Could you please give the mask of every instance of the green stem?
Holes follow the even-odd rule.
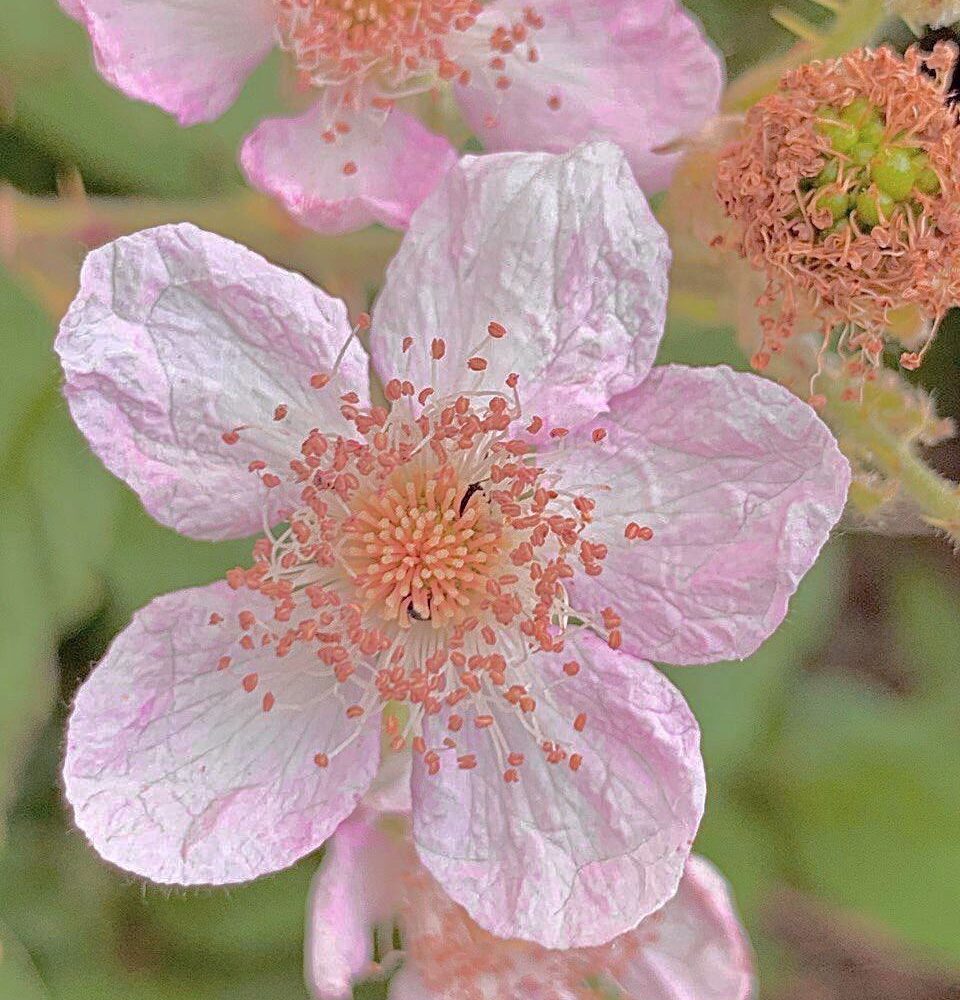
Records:
[[[745,111],[775,89],[778,80],[786,72],[803,63],[818,59],[835,58],[851,50],[871,42],[889,16],[882,0],[841,0],[834,4],[823,4],[821,0],[814,0],[835,11],[835,15],[827,28],[816,27],[803,21],[796,13],[782,7],[776,8],[775,19],[801,38],[787,54],[777,59],[767,60],[745,73],[729,86],[724,96],[724,110],[731,112]]]
[[[847,401],[842,398],[843,384],[831,378],[820,378],[817,389],[827,400],[820,414],[837,436],[845,453],[860,453],[884,478],[898,484],[903,492],[915,503],[926,522],[948,533],[955,542],[960,543],[960,488],[953,482],[941,476],[927,465],[917,453],[910,440],[906,440],[887,427],[857,401]]]

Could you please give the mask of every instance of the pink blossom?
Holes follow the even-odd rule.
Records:
[[[682,697],[643,656],[692,663],[748,655],[771,633],[841,512],[850,473],[815,411],[775,384],[726,369],[651,368],[664,323],[669,257],[665,239],[618,148],[599,142],[565,154],[502,154],[462,160],[419,210],[390,269],[369,329],[370,360],[349,327],[344,304],[239,246],[188,225],[164,226],[115,241],[89,255],[57,340],[72,415],[106,465],[134,488],[153,517],[187,535],[214,540],[262,532],[251,567],[231,570],[225,582],[160,597],[137,614],[80,690],[70,721],[64,774],[77,822],[104,858],[156,881],[183,884],[240,882],[285,866],[318,847],[353,810],[377,772],[382,738],[397,754],[412,751],[413,836],[420,859],[445,890],[489,932],[557,947],[601,944],[631,929],[674,895],[702,813],[704,781],[697,726]],[[370,392],[368,359],[384,395]]]
[[[304,223],[324,232],[343,232],[375,221],[400,228],[457,157],[451,144],[409,112],[456,107],[488,151],[518,150],[563,152],[590,138],[611,138],[624,148],[641,187],[650,192],[666,187],[679,155],[673,143],[699,129],[717,110],[723,79],[722,63],[691,16],[674,0],[377,0],[353,5],[334,0],[60,0],[66,11],[86,22],[101,75],[128,95],[159,105],[187,125],[216,118],[231,105],[250,73],[276,45],[286,52],[304,88],[317,96],[313,108],[299,117],[264,121],[246,140],[240,160],[252,184],[280,198],[287,209]]]
[[[598,947],[550,950],[531,942],[493,937],[472,921],[464,909],[451,900],[417,860],[400,817],[382,818],[363,806],[334,833],[312,889],[307,914],[305,974],[316,1000],[350,1000],[353,982],[389,973],[402,963],[388,987],[390,1000],[588,1000],[600,996],[601,987],[624,1000],[746,1000],[753,992],[752,954],[724,881],[707,861],[691,855],[674,896],[635,928]],[[373,934],[379,935],[381,958],[374,963]],[[393,950],[394,926],[398,927],[402,950]]]

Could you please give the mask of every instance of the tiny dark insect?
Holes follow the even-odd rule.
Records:
[[[412,602],[407,605],[407,609],[408,617],[417,621],[429,621],[431,618],[430,609],[430,600],[428,595],[427,605],[428,607],[428,612],[425,616],[420,614],[413,606]]]
[[[465,492],[460,504],[458,515],[462,517],[470,500],[475,493],[483,490],[479,483],[471,483]]]
[[[482,491],[482,486],[478,483],[471,483],[465,492],[459,507],[458,516],[463,516],[465,510],[470,500],[475,493]],[[409,618],[416,621],[427,621],[431,620],[430,606],[430,599],[428,594],[427,604],[428,612],[425,616],[414,608],[412,601],[407,604],[407,613]]]

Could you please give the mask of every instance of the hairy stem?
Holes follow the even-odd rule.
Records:
[[[887,480],[898,485],[901,492],[913,502],[925,522],[947,533],[956,544],[960,544],[960,488],[928,466],[917,452],[915,438],[904,434],[883,420],[883,412],[863,406],[859,400],[848,401],[843,398],[844,385],[841,381],[826,376],[818,380],[817,391],[826,399],[820,414],[837,436],[843,451],[849,456],[858,456]]]

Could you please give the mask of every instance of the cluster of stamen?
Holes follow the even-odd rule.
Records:
[[[332,117],[337,108],[350,110],[369,109],[386,114],[396,99],[429,90],[446,81],[466,86],[471,82],[470,65],[488,65],[493,84],[502,91],[512,84],[507,60],[518,58],[536,64],[540,54],[533,37],[545,22],[533,7],[525,7],[518,17],[489,29],[472,32],[483,9],[483,0],[276,0],[276,29],[280,46],[292,55],[302,82],[310,86],[335,90],[335,99],[330,101]],[[333,143],[348,123],[332,119],[325,137]],[[472,60],[463,60],[464,53],[475,48]]]
[[[298,69],[305,81],[318,87],[357,82],[373,72],[379,74],[383,86],[392,92],[404,81],[426,73],[450,80],[460,77],[464,70],[447,54],[446,39],[451,32],[465,32],[474,25],[482,7],[480,0],[277,0],[277,29],[281,45],[295,56]]]
[[[911,333],[926,340],[921,350],[900,355],[904,367],[917,367],[941,318],[960,298],[960,131],[956,112],[944,97],[957,55],[953,45],[939,44],[931,55],[912,50],[902,57],[886,48],[855,52],[839,59],[806,65],[784,77],[776,93],[758,103],[747,116],[742,138],[725,152],[718,166],[717,191],[727,215],[737,223],[736,247],[768,280],[759,302],[763,341],[752,362],[762,370],[792,334],[799,313],[810,311],[821,320],[824,343],[839,329],[838,351],[848,363],[864,371],[879,364],[885,343],[912,315]]]
[[[613,649],[620,645],[620,617],[609,607],[594,621],[570,608],[566,586],[578,574],[600,574],[608,547],[587,537],[597,503],[589,496],[563,491],[537,462],[533,434],[562,442],[566,428],[547,428],[541,416],[522,417],[515,373],[499,388],[484,387],[487,349],[507,333],[501,325],[491,321],[486,339],[466,365],[464,380],[477,388],[445,399],[403,377],[390,380],[384,388],[388,406],[361,407],[357,393],[342,394],[338,405],[353,434],[327,434],[312,428],[284,471],[256,458],[249,467],[268,491],[295,482],[300,504],[281,526],[256,542],[252,567],[231,569],[226,581],[236,590],[248,589],[269,600],[273,615],[265,621],[250,610],[240,612],[238,647],[281,659],[305,652],[319,663],[324,696],[340,699],[345,716],[358,722],[390,702],[405,705],[405,713],[385,713],[385,731],[392,750],[414,749],[431,775],[446,761],[468,771],[477,765],[476,754],[459,752],[456,735],[465,725],[490,732],[505,782],[519,781],[524,756],[501,732],[496,713],[512,712],[536,741],[547,761],[577,771],[583,759],[573,745],[588,722],[582,713],[570,718],[565,732],[542,733],[537,717],[538,698],[551,698],[549,686],[537,672],[536,653],[562,654],[570,621],[602,635]],[[428,746],[421,731],[424,717],[441,715],[447,734],[438,745]],[[571,657],[558,672],[560,684],[576,678],[582,666]],[[249,693],[264,688],[260,675],[240,672],[239,681]],[[649,539],[651,531],[632,522],[625,532],[626,542]],[[343,746],[319,747],[314,761],[323,768]],[[309,381],[318,392],[328,391],[334,374],[320,372]],[[438,338],[429,346],[434,366],[445,362],[445,343]],[[248,426],[224,431],[225,446],[234,445],[252,429]],[[263,699],[263,711],[273,710],[281,695],[271,689]],[[272,419],[287,421],[290,408],[278,402]],[[234,657],[225,652],[217,667],[232,671]],[[215,611],[210,622],[223,628],[230,625]],[[605,434],[598,428],[592,440],[599,445]]]

